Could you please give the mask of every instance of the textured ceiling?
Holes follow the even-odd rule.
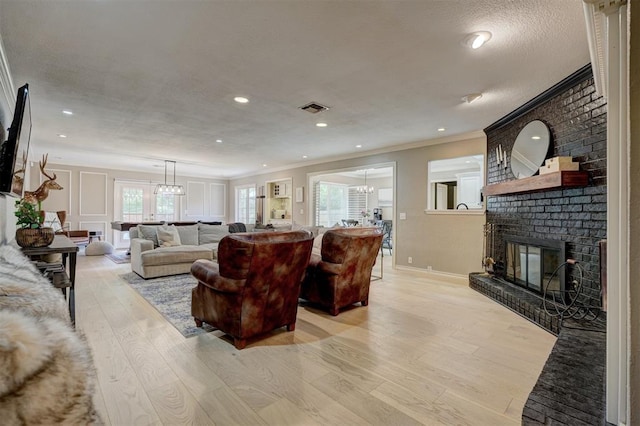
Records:
[[[177,174],[218,177],[234,177],[269,170],[480,130],[590,62],[581,0],[319,1],[59,1],[1,0],[0,5],[0,31],[16,88],[26,82],[30,83],[33,121],[32,143],[34,158],[47,151],[56,163],[155,171],[165,158],[178,161]],[[469,32],[492,31],[493,37],[485,47],[474,51],[460,43]],[[330,110],[314,115],[297,109],[312,100],[328,106]],[[474,104],[464,104],[461,97],[476,91],[485,95]],[[232,100],[237,94],[251,98],[244,106]],[[316,121],[328,122],[328,128],[316,128]],[[75,111],[73,116],[62,115],[63,108]]]

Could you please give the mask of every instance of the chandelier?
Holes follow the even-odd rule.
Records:
[[[374,187],[372,186],[368,186],[367,183],[367,170],[365,170],[364,173],[364,185],[356,187],[357,192],[360,193],[373,193],[374,191]]]
[[[154,194],[170,195],[174,195],[178,196],[185,195],[184,187],[181,185],[176,185],[175,175],[176,169],[176,161],[166,160],[165,159],[164,184],[158,184],[154,190]],[[172,163],[173,167],[173,184],[167,184],[167,169],[168,163]]]

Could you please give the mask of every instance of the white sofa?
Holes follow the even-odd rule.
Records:
[[[206,259],[211,260],[215,259],[219,241],[225,236],[229,234],[228,225],[216,225],[194,224],[195,225],[179,226],[174,227],[179,236],[179,245],[168,246],[164,247],[160,246],[157,236],[158,228],[166,230],[171,228],[164,225],[139,225],[129,230],[131,248],[131,270],[146,279],[155,277],[188,273],[193,262],[199,259]]]
[[[158,228],[166,230],[168,225],[139,225],[129,230],[130,242],[131,264],[132,271],[146,279],[164,276],[189,273],[192,263],[199,259],[216,260],[218,244],[223,237],[229,234],[229,225],[217,225],[195,224],[183,226],[175,226],[180,241],[179,245],[162,247],[158,239]],[[247,232],[258,232],[281,231],[295,229],[302,229],[310,231],[315,237],[322,228],[310,226],[284,225],[263,229],[257,229],[252,225],[246,225]]]

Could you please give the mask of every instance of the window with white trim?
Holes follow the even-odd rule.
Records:
[[[255,185],[243,185],[235,188],[236,194],[236,198],[235,221],[247,224],[254,224],[256,220],[256,189]]]

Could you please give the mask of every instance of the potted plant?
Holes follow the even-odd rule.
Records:
[[[35,205],[27,201],[24,199],[17,200],[15,204],[16,208],[15,215],[18,218],[17,225],[19,227],[16,231],[16,241],[20,247],[45,247],[51,244],[54,238],[54,232],[53,228],[42,226],[44,218],[40,211],[36,209]]]

